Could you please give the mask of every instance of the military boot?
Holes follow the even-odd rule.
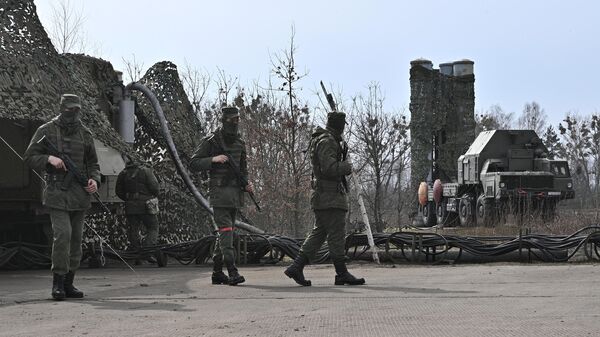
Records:
[[[222,261],[221,261],[214,259],[212,278],[212,284],[229,284],[229,280],[228,276],[224,273],[222,269],[223,269]]]
[[[72,270],[65,275],[64,282],[64,290],[67,298],[82,298],[84,297],[84,293],[77,289],[73,284],[75,274]]]
[[[311,286],[311,280],[306,280],[303,271],[304,266],[309,262],[307,257],[303,253],[299,253],[295,260],[293,262],[283,273],[290,278],[294,279],[296,283],[302,286]]]
[[[233,266],[228,266],[229,282],[228,284],[234,286],[241,283],[245,282],[245,278],[239,274],[237,269],[236,267],[232,265]]]
[[[229,277],[222,271],[218,271],[220,272],[213,272],[212,275],[212,283],[213,285],[224,284],[229,284]]]
[[[51,294],[53,299],[57,300],[61,300],[65,299],[66,296],[64,286],[65,276],[54,273],[53,276],[53,283],[52,292]]]
[[[364,278],[357,278],[348,272],[345,262],[342,261],[334,263],[336,273],[334,285],[344,285],[346,284],[351,285],[362,285],[366,282]]]

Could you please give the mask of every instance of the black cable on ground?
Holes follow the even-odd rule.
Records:
[[[548,262],[563,262],[568,261],[581,251],[589,260],[600,259],[600,225],[592,225],[583,228],[570,235],[553,235],[531,234],[514,237],[508,236],[469,236],[443,235],[435,233],[417,232],[374,233],[374,243],[385,254],[387,259],[394,263],[405,261],[435,263],[445,261],[453,263],[459,262],[465,253],[482,258],[505,256],[512,253],[519,252],[537,260]],[[240,259],[250,264],[274,264],[288,257],[292,259],[298,255],[303,240],[278,235],[256,234],[236,235],[236,245],[242,252]],[[210,260],[216,239],[215,235],[208,235],[198,240],[174,244],[169,244],[145,247],[137,251],[116,251],[127,261],[145,260],[152,256],[162,255],[185,265],[193,263],[200,264],[206,263]],[[0,246],[0,269],[19,269],[48,268],[50,264],[50,247],[19,242],[8,242]],[[370,254],[365,254],[369,248],[366,234],[354,234],[346,236],[346,255],[351,259],[370,259]],[[120,261],[114,252],[86,242],[82,260],[88,260],[91,266],[101,265],[101,258]],[[313,263],[323,263],[329,261],[329,254],[326,244],[319,251]],[[453,248],[456,254],[448,254]]]

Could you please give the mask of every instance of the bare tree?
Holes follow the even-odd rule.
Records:
[[[239,90],[239,82],[238,77],[234,77],[228,74],[223,70],[217,67],[217,78],[215,81],[218,87],[218,98],[219,108],[229,105],[229,99],[233,89],[238,88]]]
[[[564,146],[554,128],[551,124],[547,128],[543,136],[543,142],[549,151],[548,155],[550,159],[559,158],[566,158],[566,151]]]
[[[409,144],[408,139],[408,124],[404,115],[395,116],[384,111],[384,100],[379,83],[372,82],[368,87],[367,96],[359,95],[353,98],[352,118],[354,125],[352,135],[352,148],[363,167],[360,171],[361,181],[368,186],[366,199],[370,205],[376,230],[380,232],[386,228],[386,214],[390,209],[390,205],[386,201],[392,201],[393,190],[401,186],[400,179],[406,167],[406,161]],[[397,202],[396,207],[402,208]]]
[[[202,112],[203,111],[202,104],[205,98],[211,83],[211,75],[205,71],[200,71],[192,66],[185,60],[183,71],[180,74],[183,86],[190,101],[197,118],[204,124],[205,120],[204,120]]]
[[[596,209],[599,207],[600,201],[600,117],[598,113],[596,113],[591,115],[590,120],[590,153],[592,169],[593,179],[593,189],[595,190],[594,205]]]
[[[525,129],[529,129],[533,130],[540,136],[542,135],[545,129],[546,125],[547,116],[544,110],[537,102],[533,101],[533,102],[525,104],[523,111],[521,115],[517,121],[519,127]]]
[[[565,146],[568,160],[575,187],[580,195],[579,199],[582,206],[589,200],[592,195],[591,183],[592,171],[590,167],[590,162],[592,143],[592,137],[590,127],[590,122],[585,118],[574,115],[567,115],[563,122],[559,124],[559,130]]]
[[[485,131],[494,130],[509,129],[512,127],[513,113],[505,113],[502,108],[498,105],[492,105],[488,110],[482,113],[478,113],[475,117],[476,121],[476,134]]]
[[[59,53],[70,53],[75,52],[80,53],[84,51],[86,46],[86,40],[83,29],[85,19],[83,13],[83,6],[78,10],[76,10],[70,0],[60,0],[52,4],[52,14],[49,35],[53,44]]]
[[[272,79],[282,84],[270,89],[285,93],[286,106],[279,107],[281,112],[280,117],[281,132],[276,133],[278,137],[277,141],[284,152],[287,175],[290,177],[290,187],[293,218],[291,220],[292,231],[297,235],[303,235],[302,221],[301,216],[304,205],[302,197],[310,170],[307,156],[303,153],[309,142],[311,120],[308,107],[300,103],[296,93],[302,89],[296,85],[300,80],[307,75],[306,71],[300,74],[298,72],[295,57],[297,51],[294,40],[295,36],[295,29],[292,25],[289,49],[271,57],[272,73],[276,76]]]
[[[136,58],[135,54],[132,54],[132,58],[128,59],[122,58],[126,68],[125,71],[125,83],[133,82],[137,82],[142,78],[144,69],[144,63],[140,61]]]

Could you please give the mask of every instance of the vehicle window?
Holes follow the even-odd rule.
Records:
[[[560,177],[568,177],[569,175],[568,168],[566,163],[554,163],[552,164],[551,165],[551,172],[557,176]]]

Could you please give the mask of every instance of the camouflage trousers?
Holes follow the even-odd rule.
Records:
[[[234,266],[235,262],[235,253],[233,245],[234,237],[234,228],[237,212],[237,208],[213,207],[214,213],[213,217],[215,224],[219,230],[218,236],[213,255],[214,269],[216,271],[222,270],[223,264],[226,266]]]
[[[144,242],[144,246],[151,246],[156,245],[158,237],[158,219],[156,214],[127,214],[128,233],[130,244],[130,248],[135,250],[141,248],[141,228],[143,223],[146,230],[146,234]]]
[[[345,233],[346,211],[342,209],[330,208],[332,209],[314,210],[315,216],[315,225],[302,245],[300,252],[306,256],[312,263],[318,251],[326,240],[327,241],[330,255],[333,263],[345,261]]]
[[[64,275],[70,271],[75,271],[79,268],[82,255],[82,238],[83,226],[85,215],[85,211],[68,211],[50,208],[50,213],[53,235],[52,252],[51,256],[52,260],[52,272],[60,275]]]

